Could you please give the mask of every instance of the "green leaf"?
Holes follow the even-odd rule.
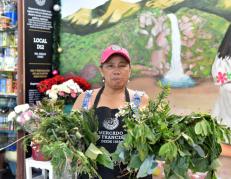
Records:
[[[188,150],[184,151],[180,150],[179,148],[178,151],[181,157],[190,156],[191,155]]]
[[[137,169],[141,166],[142,162],[140,159],[138,154],[133,154],[131,157],[130,163],[129,163],[128,167],[133,169]]]
[[[177,153],[177,145],[176,147],[175,143],[171,142],[167,142],[169,143],[164,143],[166,144],[162,145],[159,151],[159,155],[165,159],[165,160],[169,160],[172,161],[175,157],[176,159]]]
[[[191,167],[190,167],[194,172],[198,171],[199,172],[204,172],[208,171],[210,162],[207,158],[202,158],[200,157],[196,158],[195,155],[192,159],[191,157]]]
[[[145,159],[148,155],[148,150],[149,152],[147,144],[148,143],[144,144],[146,143],[141,143],[137,145],[137,148],[139,156],[141,160],[142,161],[146,160]]]
[[[126,149],[128,149],[133,146],[132,145],[133,138],[130,134],[126,134],[124,140],[123,144]]]
[[[137,174],[137,178],[146,177],[148,175],[152,174],[154,169],[157,165],[157,164],[154,160],[154,156],[148,156],[145,160],[140,167],[140,168]]]
[[[208,134],[211,134],[211,129],[209,124],[208,121],[204,120],[203,120],[199,122],[195,125],[195,132],[197,135],[208,136]]]
[[[117,161],[116,162],[121,160],[123,163],[125,161],[124,152],[125,150],[122,144],[124,143],[120,142],[117,146],[116,151],[115,152],[111,154],[113,161]]]
[[[184,133],[181,134],[184,138],[185,139],[187,140],[189,144],[194,144],[194,142],[192,138],[188,135]]]
[[[139,140],[138,139],[143,137],[143,133],[144,129],[143,131],[143,126],[141,123],[140,126],[136,126],[135,130],[134,128],[135,133],[134,131],[135,139],[135,140]]]
[[[187,173],[189,166],[189,157],[187,156],[185,157],[179,157],[177,158],[173,161],[169,162],[170,164],[171,173],[169,173],[170,177],[171,175],[173,176],[177,176],[179,178],[185,178],[183,179],[187,178]]]
[[[205,157],[205,155],[204,151],[200,146],[196,144],[192,144],[193,149],[198,153],[200,157]]]
[[[148,125],[145,125],[144,128],[144,132],[145,130],[144,134],[145,136],[143,137],[146,137],[150,142],[148,143],[152,144],[155,144],[158,139],[158,137],[156,134],[155,136],[153,132]]]
[[[218,158],[216,159],[214,159],[211,164],[210,167],[211,170],[216,170],[219,166],[220,168],[221,164]]]
[[[198,135],[202,134],[203,127],[202,126],[201,121],[199,124],[198,122],[195,126],[195,133]]]
[[[110,153],[103,147],[100,147],[100,151],[101,150],[103,154],[99,154],[96,160],[97,162],[106,167],[112,169],[114,168],[114,166],[113,162],[110,157]]]
[[[119,157],[124,163],[125,159],[125,151],[121,151],[119,154]]]
[[[100,149],[96,147],[92,142],[89,147],[87,149],[85,153],[85,155],[93,160],[95,160],[98,156],[99,154],[103,154]]]

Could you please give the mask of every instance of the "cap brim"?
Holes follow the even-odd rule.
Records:
[[[130,65],[130,58],[128,56],[121,52],[112,52],[114,53],[110,53],[105,59],[101,61],[101,65],[102,64],[106,62],[110,59],[111,56],[115,55],[119,55],[125,58],[125,59]]]

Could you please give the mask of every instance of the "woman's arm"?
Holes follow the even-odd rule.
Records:
[[[88,90],[80,94],[77,98],[73,106],[72,111],[75,110],[80,110],[84,108],[85,109],[91,109],[93,107],[93,103],[95,98],[95,96],[99,89],[96,89],[92,90]]]
[[[85,92],[84,92],[80,94],[77,98],[72,108],[72,111],[79,110],[82,108],[82,104],[85,94]]]

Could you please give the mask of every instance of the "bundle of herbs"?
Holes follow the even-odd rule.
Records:
[[[130,178],[140,178],[152,174],[157,164],[156,160],[164,161],[164,173],[166,179],[184,179],[189,178],[188,173],[189,170],[193,172],[207,172],[207,179],[216,179],[216,170],[218,166],[218,158],[221,153],[221,142],[226,141],[231,142],[231,131],[226,127],[218,123],[214,118],[207,114],[196,113],[182,116],[170,114],[170,109],[168,101],[166,99],[169,93],[169,87],[163,87],[163,91],[158,96],[155,101],[150,101],[148,107],[140,110],[134,110],[133,104],[128,104],[126,108],[120,110],[118,115],[123,117],[125,122],[124,126],[127,132],[123,141],[118,145],[117,149],[113,155],[113,158],[116,162],[126,164]]]
[[[45,117],[42,121],[39,128],[33,135],[33,139],[41,145],[41,150],[45,156],[51,157],[51,162],[53,166],[57,176],[61,177],[64,171],[68,171],[68,173],[87,174],[91,177],[97,176],[101,178],[97,172],[97,164],[103,165],[109,168],[113,168],[113,163],[110,157],[109,153],[105,148],[96,146],[96,143],[99,137],[97,133],[98,127],[98,122],[95,117],[93,109],[88,111],[77,111],[70,114],[66,114],[61,112],[52,116]]]

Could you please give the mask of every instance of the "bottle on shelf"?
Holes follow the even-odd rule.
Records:
[[[0,77],[0,93],[6,93],[7,91],[6,90],[7,76],[5,74],[1,74]]]
[[[14,93],[15,95],[17,91],[16,86],[17,86],[16,83],[16,73],[8,72],[1,72],[0,77],[0,96],[5,96],[9,95],[14,96]]]
[[[7,1],[5,5],[4,11],[3,15],[4,13],[4,16],[9,18],[10,20],[10,27],[12,28],[16,26],[17,24],[17,13],[16,6],[16,2],[12,1]]]
[[[3,47],[7,46],[8,42],[8,40],[7,36],[8,36],[7,32],[3,31],[4,32],[0,32],[0,46]]]
[[[12,73],[8,72],[7,76],[6,87],[6,91],[9,95],[9,93],[13,93],[13,77]]]

